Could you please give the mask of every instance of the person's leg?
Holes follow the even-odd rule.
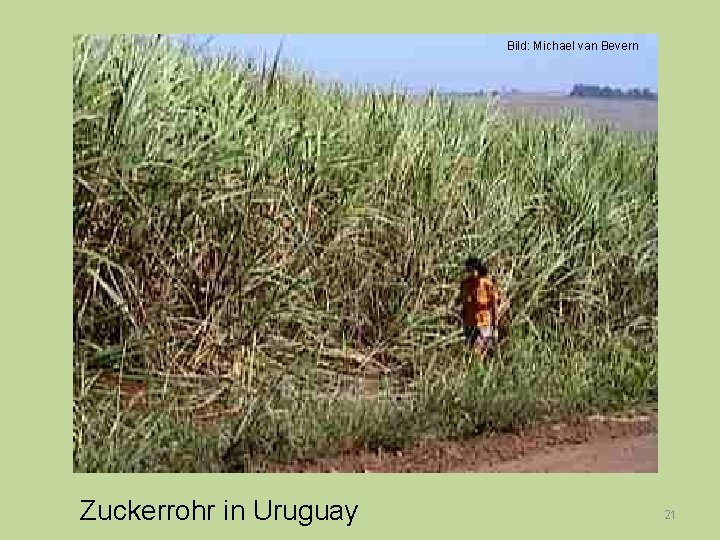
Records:
[[[497,329],[493,328],[488,328],[488,348],[491,354],[495,354],[499,349],[499,342],[498,333]]]
[[[492,329],[489,327],[482,327],[477,329],[476,350],[484,356],[492,349]]]
[[[478,342],[478,328],[471,326],[465,326],[464,329],[466,344],[470,349],[474,349]]]

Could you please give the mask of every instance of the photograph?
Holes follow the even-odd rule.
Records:
[[[77,34],[72,36],[73,369],[73,473],[658,473],[658,38],[653,34]]]

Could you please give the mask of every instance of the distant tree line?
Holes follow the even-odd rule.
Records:
[[[653,100],[657,99],[657,93],[652,92],[649,88],[641,89],[635,88],[624,91],[618,88],[612,88],[607,86],[576,84],[573,88],[569,95],[576,97],[596,97],[613,98],[636,99],[644,99]]]

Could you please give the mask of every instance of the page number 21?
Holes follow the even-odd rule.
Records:
[[[665,519],[668,520],[674,520],[675,518],[675,511],[672,509],[666,509],[665,512]]]

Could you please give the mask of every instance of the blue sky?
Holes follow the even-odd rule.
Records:
[[[576,83],[607,85],[624,89],[635,87],[657,89],[658,57],[656,35],[371,35],[289,35],[244,34],[240,35],[192,35],[192,41],[202,43],[210,39],[208,47],[220,50],[231,50],[255,58],[272,57],[283,40],[281,58],[315,74],[322,80],[374,86],[386,88],[393,83],[417,93],[432,87],[445,91],[468,91],[513,88],[523,91],[566,92]],[[532,41],[541,39],[547,41],[590,41],[635,42],[639,44],[639,51],[631,52],[609,51],[507,51],[507,40],[529,41],[532,49]]]

